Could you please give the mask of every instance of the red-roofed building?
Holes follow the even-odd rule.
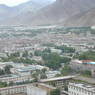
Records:
[[[82,60],[82,63],[86,63],[93,62],[92,60]]]

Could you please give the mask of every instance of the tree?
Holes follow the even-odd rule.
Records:
[[[48,48],[44,50],[43,53],[51,53],[51,52],[50,48]]]
[[[62,57],[58,54],[56,53],[52,53],[46,54],[46,53],[42,55],[42,57],[44,61],[46,66],[48,66],[48,67],[53,69],[56,70],[57,68],[57,70],[61,67],[61,63],[70,63],[68,62],[72,59],[66,57]]]
[[[54,89],[56,90],[52,90],[50,93],[50,95],[61,95],[61,93],[59,89]]]
[[[4,75],[4,70],[0,69],[0,75]]]
[[[46,79],[47,77],[45,73],[41,73],[40,78],[42,79]]]
[[[7,87],[7,83],[5,82],[0,82],[0,88]]]
[[[61,57],[56,53],[51,53],[49,54],[45,54],[41,57],[44,59],[46,67],[47,65],[48,67],[56,70],[57,69],[62,66],[61,65],[60,62],[61,64],[60,60],[61,62]]]
[[[18,52],[17,52],[10,54],[9,58],[10,57],[11,58],[15,57],[19,57],[20,55],[20,53]]]
[[[64,45],[62,46],[58,46],[54,47],[57,49],[61,49],[63,53],[74,53],[75,51],[75,49],[71,47],[68,47]]]
[[[40,72],[41,74],[40,70],[37,70],[32,73],[31,71],[31,76],[33,77],[35,82],[39,82],[38,81],[40,77]]]
[[[85,52],[81,53],[83,54],[77,55],[77,57],[78,59],[83,60],[91,60],[95,61],[95,51],[89,51]]]
[[[9,70],[13,67],[10,65],[8,65],[4,67],[5,74],[11,74],[11,71]]]
[[[67,65],[65,65],[63,69],[61,71],[62,75],[67,75],[71,73],[72,72],[71,68]]]
[[[28,51],[27,51],[23,52],[22,58],[23,57],[28,57]]]
[[[43,73],[44,73],[48,70],[45,68],[40,71]]]
[[[41,56],[42,55],[42,51],[38,50],[37,49],[34,53],[35,56]]]
[[[82,73],[80,74],[86,77],[91,77],[91,71],[87,70],[79,72]]]
[[[30,57],[33,57],[33,55],[34,54],[30,53]]]

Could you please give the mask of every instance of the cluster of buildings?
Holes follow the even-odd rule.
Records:
[[[30,84],[32,83],[28,84],[18,85],[2,88],[0,88],[0,95],[11,95],[20,94],[23,93],[21,94],[32,95],[50,95],[50,92],[53,90],[58,89],[56,88],[64,89],[64,85],[66,81],[67,83],[67,79],[68,81],[73,79],[75,76],[67,76],[63,77],[59,77],[47,79],[41,80],[40,79],[38,83],[34,83]],[[56,86],[53,85],[54,83],[55,85]]]
[[[80,71],[88,71],[86,70],[91,71],[92,75],[92,77],[95,77],[95,62],[91,60],[79,60],[75,59],[70,62],[70,66],[73,70]]]
[[[60,71],[54,70],[50,70],[48,67],[40,65],[34,64],[36,65],[30,65],[21,63],[7,62],[1,62],[0,65],[0,69],[3,70],[5,66],[11,65],[12,67],[11,69],[10,67],[11,74],[3,75],[0,76],[0,81],[8,83],[8,84],[12,82],[15,83],[30,82],[35,79],[32,77],[32,73],[38,70],[41,71],[41,70],[45,70],[45,75],[46,73],[47,78],[53,78],[57,75],[59,74],[60,76],[61,72]]]
[[[18,85],[4,88],[0,88],[0,95],[20,95],[18,94],[25,95],[47,95],[48,94],[49,95],[51,93],[49,92],[53,90],[57,88],[47,85],[43,84],[38,83],[40,84],[30,84]],[[37,85],[37,86],[36,87],[36,85]]]
[[[44,69],[49,70],[49,68],[44,66],[38,65],[25,65],[22,63],[7,62],[1,62],[0,65],[0,69],[2,69],[3,70],[5,66],[12,65],[12,66],[11,70],[10,68],[11,74],[5,75],[1,75],[0,77],[0,81],[10,83],[11,82],[15,83],[19,83],[28,81],[32,81],[33,79],[31,73],[32,72],[37,70],[41,70]]]
[[[72,80],[76,77],[71,75],[69,76],[59,77],[54,77],[61,74],[60,71],[54,71],[49,69],[48,67],[35,64],[36,65],[31,65],[27,64],[10,62],[0,62],[0,69],[5,69],[3,68],[7,65],[12,65],[12,67],[10,70],[12,74],[0,76],[0,82],[12,83],[16,84],[15,86],[6,87],[4,88],[0,88],[0,95],[14,95],[18,94],[33,95],[49,95],[51,90],[58,88],[61,90],[62,94],[63,95],[95,95],[95,86],[82,83],[72,83]],[[34,29],[39,32],[39,29],[43,29],[43,27],[41,27],[37,29],[37,27],[31,28],[31,29],[27,27],[18,27],[20,28],[14,27],[16,28],[10,30],[9,28],[4,30],[3,28],[0,33],[2,37],[2,35],[8,35],[8,37],[4,38],[0,37],[0,57],[7,57],[7,53],[10,54],[16,52],[20,52],[20,57],[24,58],[22,56],[24,51],[28,51],[28,53],[32,53],[33,55],[32,57],[28,57],[32,60],[36,60],[34,61],[39,62],[43,61],[42,57],[40,56],[35,56],[34,53],[36,51],[42,51],[46,49],[50,48],[51,52],[53,53],[57,53],[61,56],[67,57],[67,56],[71,54],[67,53],[69,54],[60,55],[62,54],[62,50],[60,49],[55,49],[55,47],[44,46],[43,44],[47,44],[49,43],[54,44],[60,46],[65,45],[76,48],[76,52],[85,51],[89,50],[90,49],[95,49],[95,35],[92,35],[89,31],[85,37],[83,33],[77,34],[73,33],[69,32],[70,33],[63,33],[66,32],[65,30],[57,33],[55,32],[56,28],[55,30],[56,27],[54,27],[54,32],[49,32],[49,29],[52,27],[44,27],[44,32],[36,33],[36,35],[31,32],[35,30]],[[87,71],[85,70],[91,71],[92,77],[95,78],[95,62],[91,60],[79,60],[75,59],[71,61],[69,66],[74,70],[79,71]],[[39,83],[33,84],[29,84],[17,85],[19,83],[29,82],[35,79],[31,76],[31,72],[33,72],[37,70],[42,70],[45,69],[46,71],[45,73],[47,77],[47,79],[42,79],[37,82]],[[68,91],[65,92],[64,89],[67,84],[68,86]],[[28,30],[30,29],[31,31],[26,32],[26,30]],[[62,67],[64,67],[64,63],[63,62]]]
[[[95,35],[93,35],[88,31],[87,30],[87,34],[88,35],[84,36],[84,33],[81,33],[77,34],[73,32],[72,34],[72,32],[66,33],[66,30],[63,28],[63,29],[60,33],[60,30],[57,34],[56,32],[57,28],[59,29],[63,27],[57,27],[49,28],[51,27],[43,28],[45,27],[41,28],[37,28],[36,26],[36,29],[32,28],[22,27],[21,28],[13,27],[7,28],[3,29],[5,28],[0,29],[0,51],[3,52],[13,52],[27,50],[31,50],[35,45],[39,45],[40,42],[40,45],[48,43],[52,43],[58,45],[67,44],[73,46],[79,50],[88,50],[90,48],[95,48]],[[5,34],[6,38],[3,37]],[[77,31],[75,30],[77,29],[73,30],[71,31]],[[52,31],[55,31],[53,32],[51,32],[51,31],[52,28]],[[35,32],[35,33],[33,32],[34,30]],[[56,50],[51,50],[54,51]],[[41,32],[39,32],[40,30]],[[42,28],[42,31],[41,30]],[[35,34],[37,35],[34,35]]]
[[[78,83],[72,82],[73,80],[73,78],[77,77],[75,76],[65,76],[63,77],[57,77],[53,78],[45,79],[42,80],[42,79],[37,82],[39,83],[34,83],[19,85],[12,86],[3,88],[0,88],[0,95],[19,95],[17,94],[26,95],[50,95],[50,92],[58,88],[59,89],[61,90],[61,95],[95,95],[95,85],[93,85],[85,83],[81,83],[77,82]],[[65,86],[66,82],[68,85],[68,91],[64,91],[64,89],[66,85]]]

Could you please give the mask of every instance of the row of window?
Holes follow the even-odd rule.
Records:
[[[71,95],[83,95],[81,94],[88,95],[95,95],[95,92],[90,91],[79,87],[73,86],[69,86],[69,93],[71,93]],[[76,94],[77,93],[79,94]]]

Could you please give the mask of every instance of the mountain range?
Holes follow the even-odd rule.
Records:
[[[37,25],[54,24],[60,24],[66,26],[90,26],[95,25],[95,20],[94,22],[95,14],[95,0],[55,0],[31,0],[27,2],[14,7],[9,7],[4,5],[0,5],[0,24],[3,25]]]
[[[7,19],[12,18],[17,16],[22,15],[26,13],[28,14],[28,12],[31,13],[29,12],[33,13],[46,6],[52,3],[54,0],[30,0],[30,1],[23,3],[17,6],[11,7],[7,6],[3,4],[0,5],[0,20],[4,20],[3,19],[7,21]]]

